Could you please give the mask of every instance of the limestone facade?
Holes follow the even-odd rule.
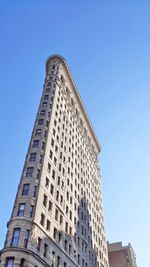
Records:
[[[44,266],[57,267],[108,267],[107,246],[104,230],[104,224],[102,203],[100,170],[97,156],[100,151],[100,146],[74,82],[66,62],[61,56],[55,55],[48,58],[46,65],[46,76],[42,95],[31,138],[22,174],[15,201],[11,217],[8,224],[8,229],[4,247],[1,252],[1,267],[40,267]]]

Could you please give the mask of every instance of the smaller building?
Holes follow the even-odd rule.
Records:
[[[137,267],[136,260],[136,256],[132,247],[130,243],[126,246],[124,246],[123,247],[122,242],[110,243],[108,241],[108,253],[109,263],[109,267]]]

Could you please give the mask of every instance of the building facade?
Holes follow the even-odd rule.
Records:
[[[8,229],[5,242],[4,247],[1,251],[1,267],[77,267],[108,267],[107,243],[105,238],[100,178],[100,173],[97,156],[100,151],[100,146],[93,129],[66,62],[61,56],[55,55],[49,57],[46,63],[46,76],[42,95],[32,134],[23,170],[14,205],[11,217],[8,223]]]
[[[108,243],[108,253],[109,263],[109,267],[137,267],[136,260],[136,256],[132,247],[130,243],[126,246],[122,246],[122,242],[117,242],[115,243]]]

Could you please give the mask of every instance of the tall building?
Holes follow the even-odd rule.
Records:
[[[130,243],[126,246],[122,246],[122,242],[117,242],[115,243],[108,243],[108,251],[109,263],[109,267],[137,267],[136,260],[136,256],[132,247]]]
[[[54,55],[49,57],[46,63],[46,75],[43,92],[31,138],[23,170],[14,205],[11,217],[8,223],[8,230],[4,247],[1,252],[1,267],[75,267],[79,266],[84,267],[108,267],[107,246],[105,238],[101,191],[99,166],[97,157],[100,150],[100,146],[74,82],[66,62],[61,56]]]

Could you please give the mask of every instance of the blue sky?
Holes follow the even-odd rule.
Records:
[[[29,142],[34,121],[40,99],[45,73],[45,60],[50,55],[56,53],[65,57],[68,63],[79,91],[84,102],[102,147],[100,162],[102,176],[103,198],[107,238],[110,242],[121,241],[126,245],[129,241],[136,252],[138,267],[146,267],[150,265],[149,254],[150,223],[150,141],[150,44],[150,3],[146,1],[131,0],[91,1],[80,0],[72,1],[49,1],[43,0],[9,1],[1,2],[0,19],[0,61],[1,84],[0,97],[1,103],[0,107],[1,121],[0,141],[1,153],[1,178],[0,197],[1,201],[0,210],[0,247],[2,247],[6,231],[6,223],[9,219]]]

